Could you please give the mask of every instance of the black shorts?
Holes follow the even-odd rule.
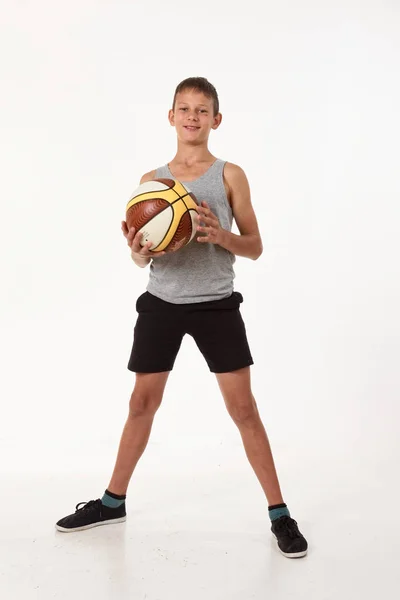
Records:
[[[253,361],[248,344],[245,327],[240,311],[240,303],[244,300],[240,292],[233,292],[231,296],[220,300],[186,304],[174,304],[163,300],[145,291],[137,300],[136,305],[138,316],[134,330],[134,337],[132,350],[128,365],[129,371],[149,373],[172,371],[183,337],[186,333],[192,336],[205,359],[211,372],[218,373],[229,372],[252,365]]]

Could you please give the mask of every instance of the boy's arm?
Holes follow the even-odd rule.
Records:
[[[203,231],[207,235],[198,241],[216,243],[236,255],[246,257],[255,260],[262,254],[263,247],[256,217],[251,201],[249,184],[246,176],[243,170],[237,165],[230,163],[226,163],[224,170],[224,181],[228,189],[231,204],[234,218],[240,232],[240,236],[220,227],[217,217],[211,212],[206,202],[203,203],[207,206],[199,208],[200,218],[208,227],[199,227],[199,231]]]

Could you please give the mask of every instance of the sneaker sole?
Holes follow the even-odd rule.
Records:
[[[278,543],[277,542],[278,549],[283,556],[290,558],[299,558],[303,557],[307,555],[308,550],[302,551],[303,552],[291,553],[286,553],[281,550]],[[273,532],[273,535],[276,541],[278,542],[278,540],[275,534]]]
[[[65,528],[57,525],[55,526],[58,531],[63,532],[70,532],[81,531],[89,529],[95,527],[104,525],[111,524],[121,523],[126,521],[126,516],[120,518],[107,520],[94,523],[84,526],[73,528]]]

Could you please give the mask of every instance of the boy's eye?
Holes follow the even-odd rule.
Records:
[[[183,111],[187,111],[189,109],[186,107],[180,107],[179,110]],[[208,112],[207,109],[200,109],[200,111],[198,112],[206,113]]]

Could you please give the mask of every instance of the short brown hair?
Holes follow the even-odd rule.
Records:
[[[186,79],[179,83],[175,91],[172,108],[174,110],[176,99],[177,94],[185,90],[192,90],[200,92],[213,101],[214,111],[214,116],[218,115],[219,109],[219,102],[218,95],[216,89],[206,78],[202,77],[192,77]]]

